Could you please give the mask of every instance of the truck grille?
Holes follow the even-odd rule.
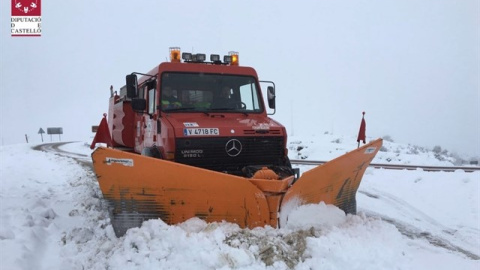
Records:
[[[258,136],[256,137],[227,137],[205,138],[184,138],[176,139],[176,147],[175,160],[180,163],[212,170],[240,174],[241,169],[246,166],[255,165],[262,165],[266,166],[275,165],[283,165],[282,162],[284,155],[284,138],[280,136]],[[241,146],[241,151],[237,153]],[[227,154],[227,150],[232,150],[228,153]]]

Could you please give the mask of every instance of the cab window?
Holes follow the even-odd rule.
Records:
[[[156,105],[155,102],[155,89],[151,89],[149,90],[148,91],[148,113],[150,114],[154,114],[155,112]]]

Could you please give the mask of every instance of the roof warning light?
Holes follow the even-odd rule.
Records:
[[[170,47],[170,61],[173,62],[180,62],[180,47]]]
[[[223,64],[220,58],[220,55],[216,54],[210,54],[210,62],[206,62],[206,54],[200,53],[195,54],[186,52],[181,53],[180,47],[169,47],[170,55],[170,62],[175,63],[180,63],[182,59],[186,63],[203,63],[220,65],[224,65],[239,66],[239,53],[235,51],[229,51],[228,55],[224,55],[223,60]]]
[[[229,55],[231,58],[231,62],[230,64],[234,66],[238,66],[239,64],[239,53],[234,51],[230,51],[229,54]]]

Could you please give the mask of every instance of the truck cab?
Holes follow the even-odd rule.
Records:
[[[119,94],[112,94],[110,99],[109,120],[113,146],[154,158],[158,158],[215,171],[249,177],[258,169],[267,167],[282,175],[293,175],[287,153],[286,143],[287,137],[285,127],[268,116],[257,74],[254,68],[239,66],[238,53],[232,52],[221,61],[219,55],[210,55],[210,61],[206,61],[206,54],[183,53],[180,60],[180,48],[170,48],[170,62],[161,63],[148,73],[133,73],[126,76],[126,85],[122,87]],[[275,110],[275,85],[271,82],[267,82],[267,97],[269,108]]]

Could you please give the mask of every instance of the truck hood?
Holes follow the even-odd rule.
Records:
[[[193,115],[190,113],[186,114],[182,113],[174,113],[165,116],[174,129],[176,137],[212,137],[216,136],[221,137],[244,136],[252,136],[262,134],[268,136],[285,136],[285,128],[280,124],[274,120],[262,114],[249,114],[248,115],[234,113],[232,114],[221,114],[223,113],[207,114],[201,113]]]

